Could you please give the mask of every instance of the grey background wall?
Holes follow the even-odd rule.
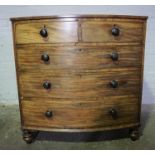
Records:
[[[155,51],[154,53],[155,45],[155,6],[0,6],[0,104],[18,104],[17,88],[16,83],[16,79],[14,59],[13,50],[12,36],[11,27],[11,23],[9,20],[10,17],[29,16],[57,15],[57,14],[61,15],[74,14],[113,14],[136,15],[142,15],[149,16],[147,27],[146,45],[145,62],[144,74],[143,101],[142,99],[143,104],[155,104]]]

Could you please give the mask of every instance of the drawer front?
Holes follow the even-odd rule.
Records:
[[[16,23],[15,32],[15,43],[19,44],[36,43],[59,43],[72,42],[76,42],[78,41],[77,26],[78,25],[77,22],[56,22],[44,20],[35,21],[27,22],[23,23],[23,22]],[[42,35],[40,34],[41,32],[42,34]]]
[[[55,70],[66,70],[64,69],[71,70],[80,70],[90,69],[88,70],[97,69],[101,69],[109,67],[140,66],[141,66],[142,52],[142,47],[138,46],[114,46],[95,48],[96,47],[83,48],[77,47],[79,48],[73,47],[54,47],[56,48],[49,46],[32,46],[28,48],[26,47],[21,47],[17,49],[17,59],[19,66],[20,69],[31,70],[36,70],[41,69],[46,70],[50,69]]]
[[[112,22],[100,21],[86,21],[81,24],[82,41],[85,42],[109,42],[113,43],[134,42],[142,42],[144,36],[143,35],[143,23],[130,22],[110,21]]]
[[[81,71],[73,72],[67,72],[64,70],[61,72],[53,72],[52,70],[47,72],[45,71],[39,71],[29,72],[26,71],[18,73],[20,74],[19,79],[21,95],[27,97],[33,97],[56,98],[78,98],[76,99],[83,98],[100,98],[106,95],[112,95],[137,94],[139,93],[140,82],[141,68],[126,68],[122,69],[118,68],[120,69],[106,69],[98,71],[91,71],[79,72]]]
[[[82,107],[78,106],[72,107],[71,106],[65,107],[59,107],[59,105],[63,104],[61,100],[58,104],[54,105],[52,100],[47,102],[40,100],[31,99],[22,101],[22,113],[24,122],[24,126],[31,127],[31,126],[47,128],[77,128],[75,129],[82,128],[95,128],[104,127],[108,126],[115,127],[118,125],[123,125],[131,123],[137,123],[139,120],[139,101],[136,97],[132,96],[128,97],[122,97],[118,96],[114,98],[110,97],[111,98],[105,98],[102,103],[103,103],[101,106],[93,108],[89,106],[89,102],[87,103],[87,107]],[[110,112],[113,111],[113,114]]]

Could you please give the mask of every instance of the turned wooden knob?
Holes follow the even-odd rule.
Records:
[[[109,83],[112,88],[117,88],[119,84],[118,81],[114,80],[111,80],[113,81],[109,81],[111,82]]]
[[[113,119],[116,119],[117,117],[117,113],[116,109],[113,109],[113,108],[109,110],[109,114],[111,115]]]
[[[43,87],[46,89],[50,89],[51,87],[51,83],[49,81],[45,81],[43,84]]]
[[[117,61],[119,56],[117,52],[113,52],[111,55],[111,59],[114,61]]]
[[[118,28],[114,26],[111,31],[112,35],[115,36],[119,36],[120,32],[119,28]]]
[[[44,54],[41,56],[41,60],[45,62],[48,62],[49,60],[50,59],[48,54]]]
[[[46,27],[44,26],[45,27],[40,30],[40,35],[45,38],[46,36],[47,38],[48,34]]]
[[[52,111],[49,111],[49,110],[45,112],[45,116],[48,118],[51,118],[53,115]]]

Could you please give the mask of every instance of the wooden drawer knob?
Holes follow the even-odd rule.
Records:
[[[113,119],[116,119],[117,117],[117,113],[116,109],[113,108],[109,110],[109,114],[111,115]]]
[[[117,61],[119,57],[118,53],[117,52],[113,52],[111,55],[111,59],[114,61]]]
[[[120,32],[119,28],[114,26],[111,31],[112,35],[115,36],[119,36]]]
[[[45,38],[46,36],[47,38],[48,34],[46,27],[44,26],[45,27],[40,30],[40,35]]]
[[[48,54],[44,54],[41,56],[41,60],[45,62],[48,62],[49,60],[50,59]]]
[[[43,84],[43,87],[46,89],[50,89],[51,87],[51,83],[49,81],[45,81]]]
[[[112,88],[117,88],[119,84],[118,81],[114,80],[111,80],[113,81],[109,81],[111,82],[109,83]]]
[[[47,118],[51,118],[53,115],[52,111],[47,110],[45,113],[45,115]]]

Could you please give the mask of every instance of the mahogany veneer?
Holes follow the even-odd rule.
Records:
[[[38,131],[90,132],[126,128],[130,128],[131,139],[135,141],[138,137],[138,130],[137,128],[140,124],[140,116],[142,89],[144,49],[145,41],[146,21],[147,17],[135,16],[91,15],[84,15],[80,16],[54,16],[40,17],[12,18],[13,33],[14,39],[14,46],[18,84],[21,119],[21,123],[23,131],[23,138],[27,143],[31,143],[33,138],[37,136]]]

